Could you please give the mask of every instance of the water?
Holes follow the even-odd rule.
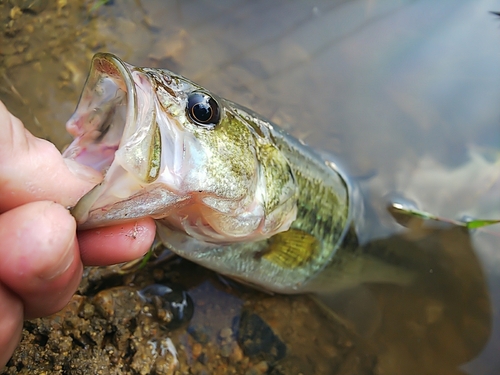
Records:
[[[25,25],[12,37],[0,36],[2,58],[0,98],[35,134],[50,139],[61,149],[71,138],[62,130],[76,103],[93,52],[110,51],[134,65],[164,67],[182,74],[221,95],[255,110],[315,147],[329,153],[357,180],[368,205],[369,220],[363,239],[372,251],[382,251],[416,274],[416,282],[409,286],[372,284],[328,299],[378,353],[377,374],[497,374],[500,370],[500,333],[498,309],[500,305],[500,228],[496,226],[469,233],[453,227],[422,228],[416,222],[405,232],[384,209],[390,197],[401,196],[433,214],[451,218],[463,217],[500,218],[500,109],[500,18],[488,12],[500,10],[498,3],[491,0],[473,0],[308,1],[140,1],[124,0],[91,12],[74,1],[56,11],[50,8],[37,15],[24,15],[13,22]],[[1,14],[6,14],[7,4],[0,4]]]

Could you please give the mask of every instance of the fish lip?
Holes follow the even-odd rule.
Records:
[[[134,123],[137,119],[137,95],[134,81],[130,68],[129,70],[130,65],[125,62],[115,55],[108,53],[96,53],[93,58],[91,64],[91,71],[94,67],[98,71],[104,72],[108,74],[112,77],[118,78],[125,83],[127,92],[127,109],[126,122],[124,130],[127,128],[127,124],[131,122]],[[118,69],[118,75],[116,74]]]

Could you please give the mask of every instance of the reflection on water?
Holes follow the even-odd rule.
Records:
[[[26,13],[4,28],[1,38],[0,99],[38,135],[51,139],[60,149],[70,140],[62,128],[75,106],[91,57],[95,51],[110,51],[135,65],[163,67],[179,72],[227,98],[252,108],[317,148],[327,151],[357,179],[367,201],[368,223],[364,234],[365,248],[416,274],[415,282],[408,286],[366,285],[324,301],[334,306],[341,319],[353,325],[378,354],[376,374],[450,373],[495,374],[500,370],[500,360],[497,354],[500,343],[500,282],[499,227],[494,227],[469,234],[455,227],[432,228],[431,224],[404,229],[386,213],[386,196],[396,193],[417,203],[423,210],[454,219],[465,215],[488,218],[500,218],[499,167],[500,121],[500,19],[488,12],[500,10],[497,2],[489,0],[310,1],[136,1],[120,1],[91,12],[79,2],[70,2],[59,9],[49,8],[37,14]],[[8,20],[9,5],[0,3],[1,16]]]

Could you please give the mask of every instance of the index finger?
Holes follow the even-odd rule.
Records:
[[[86,230],[78,232],[78,238],[82,262],[86,265],[106,265],[124,262],[136,259],[144,255],[150,248],[155,236],[156,228],[154,221],[150,218],[145,218],[135,221],[131,221],[109,227],[105,227]]]

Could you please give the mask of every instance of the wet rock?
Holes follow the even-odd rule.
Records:
[[[201,364],[206,365],[208,364],[208,357],[205,353],[201,353],[197,359]]]
[[[233,346],[233,349],[229,357],[231,363],[237,363],[243,360],[244,356],[243,350],[242,350],[240,346],[236,343],[237,344]]]
[[[264,361],[261,361],[247,370],[245,373],[245,375],[260,375],[265,374],[268,372],[269,368],[268,363]]]
[[[140,298],[154,306],[156,312],[157,318],[170,328],[177,328],[191,319],[194,312],[194,305],[192,300],[188,293],[179,287],[157,284],[153,284],[144,288],[138,292]]]
[[[126,285],[123,281],[123,276],[120,272],[119,266],[104,267],[88,267],[84,269],[82,281],[78,288],[78,292],[83,295],[92,295],[104,289],[109,289],[116,286]]]
[[[231,354],[233,351],[233,343],[228,343],[223,345],[222,344],[220,351],[220,356],[224,358],[228,358]]]
[[[226,340],[230,339],[233,334],[233,332],[231,328],[227,327],[220,330],[222,331],[219,332],[219,336],[222,340]]]
[[[195,343],[192,348],[192,355],[194,360],[197,360],[200,356],[202,353],[202,345],[198,343]]]
[[[9,13],[9,17],[11,20],[15,20],[21,17],[22,16],[22,12],[20,8],[18,6],[14,6],[10,11]]]
[[[106,319],[111,323],[115,325],[127,325],[141,310],[143,305],[134,288],[126,287],[117,287],[100,291],[93,299],[93,304],[102,317]]]
[[[92,317],[95,313],[95,305],[89,303],[85,303],[79,314],[79,316],[85,319],[88,319]]]
[[[261,358],[271,363],[273,363],[285,357],[287,351],[286,346],[280,338],[274,333],[272,328],[261,318],[257,314],[246,311],[243,311],[240,322],[238,334],[238,341],[246,355],[252,358]]]
[[[205,344],[209,341],[210,335],[210,331],[207,327],[200,325],[196,325],[188,328],[188,332],[198,343]]]

